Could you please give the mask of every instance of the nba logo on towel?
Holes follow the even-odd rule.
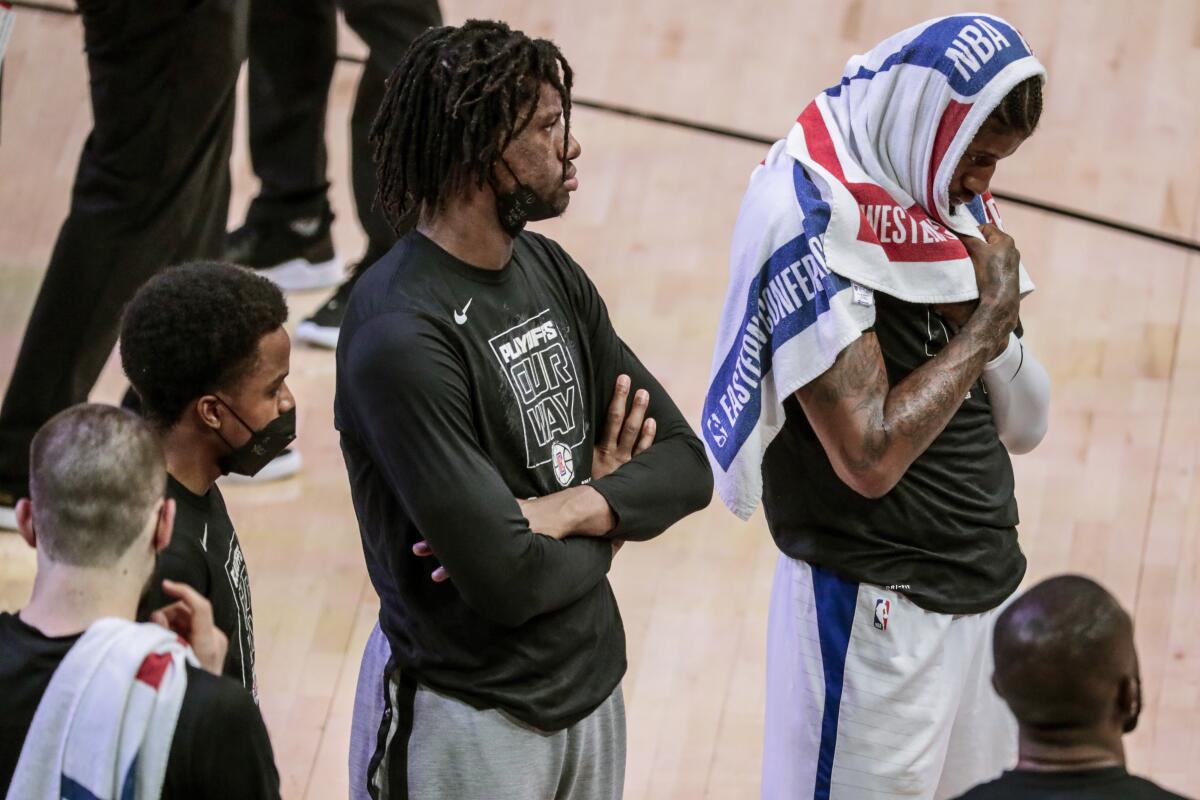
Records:
[[[570,447],[556,441],[552,447],[552,466],[555,477],[559,484],[564,487],[569,485],[574,475],[573,462],[573,457]]]
[[[890,612],[890,600],[881,598],[876,599],[874,615],[874,626],[878,629],[886,631]]]

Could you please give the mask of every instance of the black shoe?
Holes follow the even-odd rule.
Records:
[[[327,210],[322,216],[296,218],[288,222],[249,222],[226,235],[225,258],[231,262],[252,268],[259,274],[272,280],[283,290],[300,290],[324,288],[336,285],[343,280],[343,261],[334,249],[331,233],[332,213]]]
[[[328,300],[313,314],[302,321],[297,328],[296,335],[298,339],[312,345],[330,349],[336,349],[341,325],[344,319],[351,292],[362,270],[355,269],[351,277],[342,283],[332,297]]]

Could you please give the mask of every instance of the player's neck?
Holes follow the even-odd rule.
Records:
[[[480,269],[500,270],[506,265],[512,257],[513,239],[500,226],[494,196],[488,187],[480,190],[472,190],[449,200],[435,216],[422,214],[416,229],[457,259]]]
[[[1036,771],[1084,771],[1125,765],[1125,756],[1120,733],[1109,734],[1101,732],[1092,737],[1071,742],[1048,742],[1022,731],[1020,736],[1018,769]]]
[[[173,478],[195,495],[202,496],[209,491],[221,475],[216,456],[209,445],[200,441],[195,431],[178,423],[164,434],[162,441],[168,472]]]
[[[96,568],[57,564],[39,555],[38,568],[30,601],[19,613],[21,620],[49,637],[67,636],[81,633],[99,619],[110,617],[134,620],[144,585],[130,579],[128,565],[123,561],[114,567]]]

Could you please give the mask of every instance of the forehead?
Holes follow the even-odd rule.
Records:
[[[281,372],[287,372],[290,359],[290,339],[285,329],[281,327],[262,337],[259,341],[256,353],[255,363],[251,369],[251,373],[261,377],[275,378]]]
[[[562,100],[558,92],[551,83],[543,81],[539,87],[536,112],[538,115],[549,116],[557,115],[562,112],[563,108]]]
[[[968,151],[972,153],[990,155],[997,159],[1002,159],[1014,153],[1025,140],[1027,136],[1019,132],[997,126],[990,123],[985,123],[968,146]]]

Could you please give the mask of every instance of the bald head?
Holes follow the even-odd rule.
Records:
[[[994,630],[995,686],[1024,729],[1054,737],[1113,728],[1119,732],[1135,721],[1140,703],[1132,622],[1115,598],[1097,583],[1080,575],[1062,575],[1039,583],[1014,601],[999,617]]]

